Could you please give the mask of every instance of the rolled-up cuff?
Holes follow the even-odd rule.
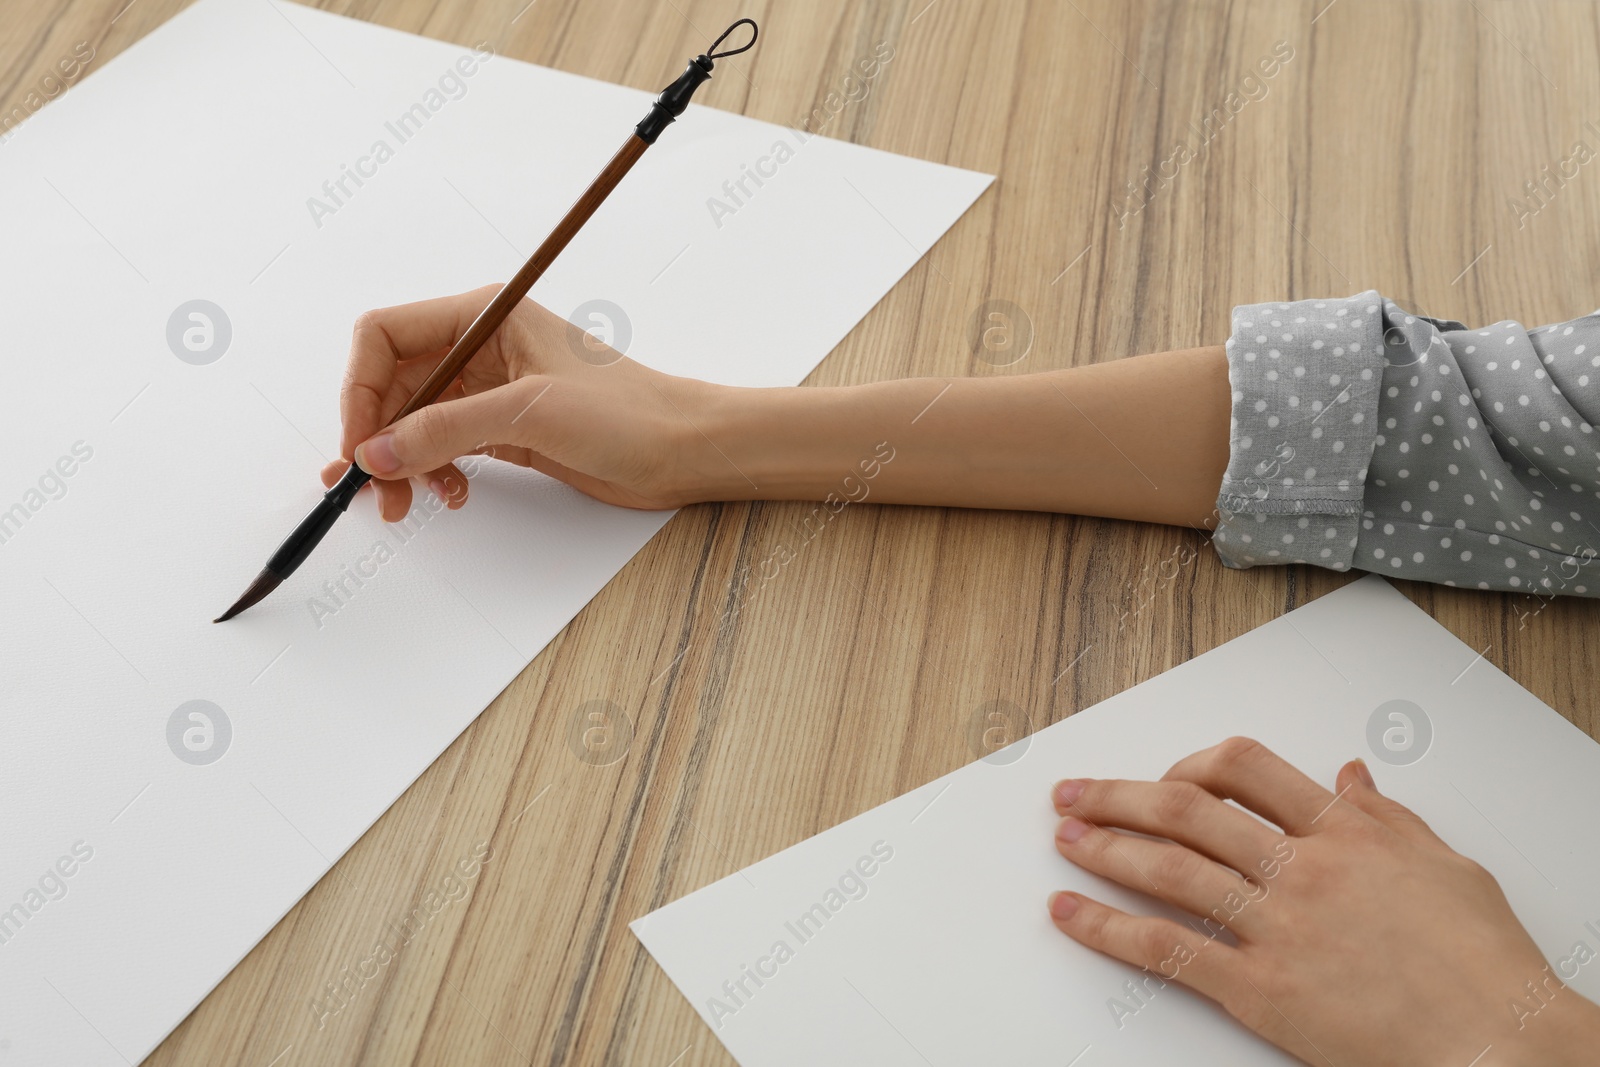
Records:
[[[1229,464],[1220,489],[1213,543],[1224,564],[1235,569],[1264,564],[1308,563],[1343,571],[1350,568],[1358,536],[1368,467],[1373,451],[1384,360],[1383,300],[1376,291],[1368,291],[1349,298],[1238,306],[1233,310],[1231,335],[1226,346],[1232,402]]]

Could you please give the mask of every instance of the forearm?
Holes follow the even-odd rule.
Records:
[[[1228,452],[1229,394],[1224,353],[1221,346],[1134,357],[1067,370],[984,379],[906,379],[852,387],[769,389],[708,388],[695,398],[701,456],[689,494],[697,499],[822,499],[840,485],[884,441],[895,455],[873,478],[870,497],[876,502],[1050,511],[1209,527]]]

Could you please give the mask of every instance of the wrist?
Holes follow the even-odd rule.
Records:
[[[858,474],[859,464],[872,458],[886,421],[880,413],[902,382],[889,382],[866,386],[767,388],[729,387],[694,381],[686,411],[695,427],[685,448],[683,493],[692,500],[780,499],[821,501],[831,493],[840,494],[845,479]]]

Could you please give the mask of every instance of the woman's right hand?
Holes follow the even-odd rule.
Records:
[[[605,503],[640,509],[668,509],[703,498],[701,487],[712,484],[716,465],[726,463],[696,426],[695,412],[702,409],[719,387],[658,372],[634,362],[530,300],[521,301],[441,398],[391,426],[386,425],[500,289],[491,285],[468,293],[367,312],[357,320],[340,402],[342,423],[341,459],[323,468],[323,483],[332,486],[353,460],[373,476],[381,516],[391,522],[402,518],[411,510],[411,478],[420,478],[454,509],[466,501],[468,481],[453,461],[467,454],[482,454],[542,471]]]

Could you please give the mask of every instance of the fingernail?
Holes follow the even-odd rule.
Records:
[[[1367,787],[1376,789],[1376,785],[1369,768],[1363,759],[1359,758],[1354,761],[1356,775]]]
[[[429,488],[441,502],[448,503],[449,499],[444,481],[436,478],[429,482]]]
[[[356,449],[356,461],[361,468],[371,474],[378,475],[390,473],[399,469],[401,464],[394,448],[394,438],[392,434],[382,434],[363,443]]]
[[[1079,904],[1077,898],[1066,892],[1055,892],[1049,899],[1049,910],[1053,918],[1059,921],[1069,920],[1078,910]]]
[[[1077,801],[1083,792],[1085,784],[1084,780],[1076,780],[1070,779],[1059,782],[1055,788],[1055,792],[1057,803],[1063,806],[1071,805]]]
[[[1069,844],[1074,843],[1081,839],[1088,830],[1088,824],[1078,819],[1069,817],[1063,820],[1059,825],[1057,835],[1058,839]]]

